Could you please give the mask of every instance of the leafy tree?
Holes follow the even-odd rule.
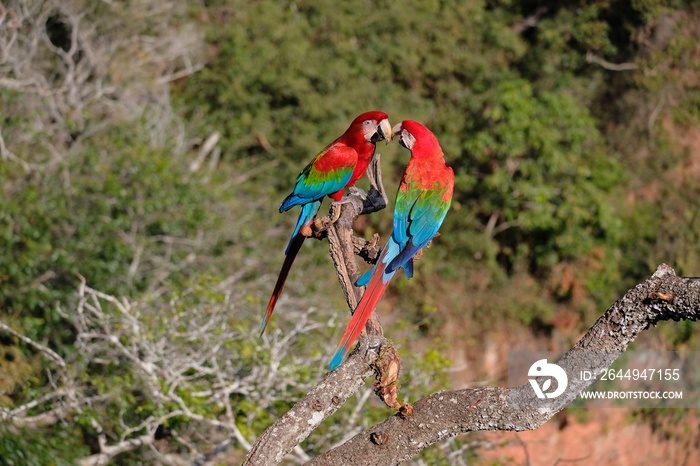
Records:
[[[81,359],[74,345],[78,330],[67,314],[75,307],[82,276],[91,288],[137,303],[151,334],[167,340],[167,324],[156,317],[219,305],[235,283],[236,314],[226,323],[242,334],[254,327],[272,282],[293,215],[270,217],[300,168],[359,113],[370,108],[385,110],[394,123],[407,118],[426,123],[435,133],[457,175],[455,201],[433,249],[422,258],[412,282],[398,281],[386,301],[403,310],[393,329],[402,346],[419,354],[405,386],[446,385],[447,361],[438,356],[466,335],[450,334],[454,322],[465,323],[467,336],[475,337],[499,324],[546,330],[555,343],[571,338],[569,330],[557,328],[556,313],[563,307],[577,315],[582,325],[661,260],[675,264],[680,274],[694,275],[700,267],[697,195],[700,60],[696,36],[700,13],[695,3],[678,0],[627,0],[541,4],[530,0],[365,2],[242,0],[195,3],[35,2],[23,0],[5,6],[21,20],[22,28],[13,27],[11,14],[0,18],[0,46],[6,51],[0,68],[0,321],[73,362]],[[120,411],[132,426],[160,413],[156,400],[144,398],[139,376],[130,364],[85,365],[87,391],[113,395],[108,404],[71,424],[9,430],[0,435],[0,456],[20,463],[28,441],[41,444],[33,461],[53,457],[69,460],[95,452],[98,435],[88,417],[111,418],[101,426],[118,438]],[[299,338],[294,344],[321,360],[342,301],[323,247],[311,243],[299,259],[300,276],[290,277],[288,304],[295,313],[318,307],[314,317],[331,326]],[[17,407],[51,390],[46,368],[56,371],[37,349],[0,330],[1,408]],[[307,385],[281,387],[264,409],[245,394],[231,395],[235,416],[247,438],[287,407]],[[243,338],[226,349],[240,355],[245,374],[272,363],[261,343]],[[381,148],[386,187],[391,192],[405,163],[405,153],[392,144]],[[341,420],[329,420],[304,447],[315,453],[344,436]],[[664,330],[667,343],[682,346],[698,340],[692,327],[680,325]],[[386,213],[372,216],[358,228],[365,235],[390,232],[391,220]],[[319,374],[292,357],[288,377],[306,383]],[[166,432],[194,432],[197,428],[186,415],[169,419]],[[223,415],[221,408],[180,394],[208,419]],[[221,135],[212,153],[204,152],[206,137]],[[441,335],[439,352],[421,340]],[[136,450],[129,460],[144,461],[148,453]],[[120,313],[105,305],[108,320]],[[330,303],[318,304],[318,296],[331,296]],[[200,168],[192,164],[200,156],[207,160]],[[373,404],[367,419],[382,411]],[[441,452],[424,453],[437,462]],[[465,292],[473,299],[465,310]]]

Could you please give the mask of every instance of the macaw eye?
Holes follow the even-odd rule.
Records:
[[[366,126],[369,126],[371,123],[371,121],[369,120],[365,121],[362,123]]]

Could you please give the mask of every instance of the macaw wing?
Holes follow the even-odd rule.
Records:
[[[410,258],[402,264],[407,279],[411,279],[413,276],[413,258]]]
[[[297,178],[297,182],[291,195],[287,197],[280,208],[280,212],[285,211],[296,205],[303,204],[318,200],[343,189],[350,179],[357,161],[357,152],[351,147],[338,143],[333,143],[327,147],[320,153],[302,171]]]
[[[395,253],[398,255],[408,242],[408,214],[411,210],[411,206],[415,201],[415,196],[411,196],[401,189],[399,189],[395,202],[394,215],[394,230],[392,234],[396,249]],[[378,265],[375,265],[361,276],[356,282],[356,286],[363,286],[368,284]],[[388,267],[390,267],[395,257],[390,257]],[[408,277],[409,272],[407,269],[406,273]],[[391,242],[391,238],[385,247]],[[412,274],[412,266],[409,274]]]
[[[409,187],[406,191],[399,191],[396,201],[393,238],[401,246],[401,250],[387,267],[387,271],[392,271],[405,264],[434,237],[441,225],[450,206],[450,200],[444,200],[447,187],[437,183],[433,188],[426,190],[420,190]],[[412,262],[406,272],[407,276],[412,275]]]

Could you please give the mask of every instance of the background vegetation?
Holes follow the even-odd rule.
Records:
[[[131,438],[150,434],[150,444],[112,455],[117,463],[169,462],[183,457],[239,462],[249,443],[320,377],[348,315],[323,243],[312,242],[303,249],[267,338],[258,339],[256,334],[295,216],[275,213],[303,165],[361,112],[375,108],[389,113],[392,124],[408,118],[427,124],[437,136],[457,176],[455,200],[437,241],[419,263],[413,281],[397,280],[379,308],[387,331],[405,359],[402,392],[410,401],[434,389],[483,381],[505,384],[502,373],[514,338],[526,349],[566,349],[618,295],[666,261],[681,275],[698,275],[700,131],[700,9],[681,0],[600,0],[592,2],[474,1],[279,1],[107,2],[15,0],[0,4],[0,320],[16,333],[0,330],[0,456],[6,464],[70,464]],[[388,414],[365,390],[356,402],[325,423],[289,461],[303,461]],[[698,330],[679,322],[649,336],[644,348],[697,349]],[[449,464],[473,454],[464,439],[427,450],[417,461]],[[394,144],[381,148],[386,188],[392,193],[408,154]],[[390,233],[390,210],[357,222],[358,234]],[[65,371],[19,333],[56,352],[70,368]],[[204,353],[210,347],[212,356],[197,367],[178,363]],[[46,421],[20,421],[49,411],[61,414]],[[205,370],[221,363],[224,380]]]

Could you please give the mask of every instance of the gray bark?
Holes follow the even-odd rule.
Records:
[[[538,428],[571,402],[595,380],[581,381],[576,375],[582,370],[589,370],[600,376],[641,332],[661,321],[670,320],[697,320],[700,310],[700,279],[677,277],[671,267],[662,264],[650,278],[630,290],[609,308],[578,343],[566,353],[558,363],[567,372],[570,388],[559,398],[539,400],[529,384],[513,388],[487,387],[475,389],[436,392],[416,402],[410,416],[394,415],[359,434],[344,444],[325,453],[306,464],[312,465],[391,465],[406,461],[428,446],[446,438],[473,431],[494,430],[525,431]]]

